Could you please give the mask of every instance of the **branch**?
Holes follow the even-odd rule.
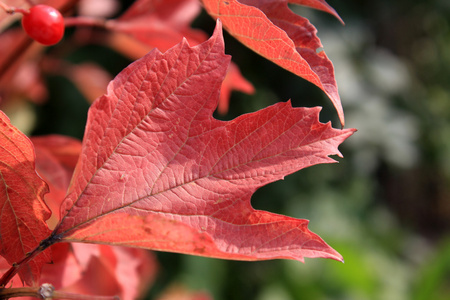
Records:
[[[28,14],[29,12],[30,11],[26,9],[9,6],[1,1],[0,2],[0,8],[2,8],[5,12],[9,14],[13,14],[17,12],[20,13],[24,14]]]
[[[82,295],[73,293],[69,293],[60,291],[55,291],[55,289],[52,285],[48,283],[44,283],[39,287],[29,287],[0,289],[0,299],[7,299],[17,297],[22,297],[26,296],[33,297],[40,299],[57,299],[80,300],[117,300],[121,299],[117,296],[104,296]]]
[[[43,299],[45,299],[39,296],[39,287],[23,287],[19,288],[4,288],[0,289],[0,299],[7,299],[15,297],[22,297],[26,296],[31,297],[37,297]]]
[[[66,28],[67,27],[82,26],[94,27],[98,27],[105,28],[106,23],[106,19],[102,18],[89,17],[83,16],[78,16],[76,17],[67,17],[64,19]]]
[[[36,247],[33,251],[26,253],[26,256],[18,262],[13,263],[11,268],[6,272],[3,275],[0,279],[0,288],[4,288],[9,281],[16,275],[23,266],[33,259],[39,254],[52,245],[57,242],[61,240],[59,237],[52,234],[47,238],[41,241],[38,247]]]

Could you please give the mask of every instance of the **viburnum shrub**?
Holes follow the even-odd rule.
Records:
[[[251,196],[260,187],[308,166],[335,162],[329,155],[340,155],[338,147],[355,129],[336,129],[319,121],[320,108],[293,108],[288,100],[228,121],[219,121],[212,116],[214,111],[226,112],[231,90],[253,93],[253,87],[224,53],[222,27],[243,44],[269,60],[316,85],[325,92],[336,108],[342,128],[344,117],[331,63],[323,51],[315,29],[307,19],[295,14],[289,9],[287,0],[169,0],[165,1],[137,0],[116,19],[83,14],[87,7],[76,7],[96,1],[0,1],[3,12],[0,17],[0,87],[2,108],[22,94],[34,102],[42,102],[46,91],[40,76],[41,72],[57,70],[70,78],[93,103],[90,108],[83,141],[59,135],[27,137],[12,125],[5,113],[0,112],[0,196],[1,210],[0,239],[1,299],[23,296],[51,299],[113,299],[115,294],[124,299],[136,299],[149,286],[157,270],[154,259],[146,249],[238,260],[329,258],[342,261],[341,255],[308,229],[308,221],[253,209],[250,203]],[[26,35],[43,44],[56,44],[64,32],[63,22],[56,10],[61,11],[66,26],[93,30],[88,36],[135,60],[112,80],[98,66],[63,63],[41,46],[37,47]],[[215,31],[209,39],[202,31],[189,26],[202,8],[217,21]],[[323,0],[292,0],[288,3],[303,5],[330,13],[340,19],[336,12]],[[16,26],[8,27],[14,20],[14,12],[21,12],[24,31]],[[62,47],[67,41],[72,48],[80,37],[75,33],[54,47]],[[190,299],[207,299],[206,295],[193,294]],[[25,69],[29,81],[18,80]]]

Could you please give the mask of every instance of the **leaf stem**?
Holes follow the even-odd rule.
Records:
[[[0,279],[0,288],[4,288],[9,281],[16,275],[23,266],[33,259],[39,254],[52,245],[60,240],[58,237],[52,234],[47,238],[41,241],[38,247],[37,247],[32,251],[27,253],[25,257],[19,261],[14,263],[10,269],[6,272],[3,275]]]
[[[0,6],[6,13],[10,13],[9,11],[10,9],[11,8],[4,3],[0,1]]]
[[[20,13],[24,14],[28,14],[30,10],[26,9],[15,7],[10,6],[6,4],[2,1],[0,1],[0,6],[5,12],[9,14],[13,14],[17,12]]]

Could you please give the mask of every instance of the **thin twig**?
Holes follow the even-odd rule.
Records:
[[[65,26],[67,27],[80,26],[86,26],[93,27],[91,26],[100,27],[105,27],[106,21],[104,18],[99,18],[80,16],[76,16],[78,17],[66,17],[64,21],[65,21]]]
[[[48,300],[51,299],[81,300],[120,300],[119,296],[109,296],[87,295],[78,294],[65,292],[61,291],[57,291],[51,284],[45,283],[38,287],[30,287],[10,288],[6,288],[0,289],[0,299],[6,299],[18,297],[25,297],[25,296]]]
[[[2,2],[0,0],[0,6],[4,11],[5,9],[5,12],[9,13],[9,6],[8,6]]]
[[[9,14],[13,14],[17,12],[20,13],[24,14],[28,14],[30,10],[21,8],[9,6],[1,1],[0,2],[0,6],[5,12]]]
[[[4,288],[9,281],[18,273],[21,268],[41,253],[46,249],[58,241],[58,238],[54,235],[50,235],[49,237],[41,241],[38,247],[36,247],[33,251],[26,253],[25,257],[19,261],[13,264],[11,268],[6,272],[3,275],[0,279],[0,288]]]
[[[32,297],[36,297],[40,298],[39,295],[39,287],[22,287],[20,288],[6,288],[0,289],[0,299],[7,299],[15,297],[26,297],[24,296]]]

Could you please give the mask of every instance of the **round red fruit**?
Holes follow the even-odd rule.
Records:
[[[46,5],[37,5],[29,8],[29,13],[25,13],[22,19],[22,25],[25,31],[31,38],[44,45],[53,45],[59,42],[62,38],[64,34],[64,19],[60,12],[54,8]]]

